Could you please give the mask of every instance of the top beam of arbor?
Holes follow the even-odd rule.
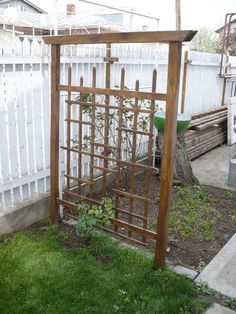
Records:
[[[51,36],[47,36],[43,37],[45,43],[48,44],[60,45],[81,44],[92,44],[115,43],[145,43],[162,42],[166,43],[171,42],[184,42],[191,41],[197,32],[198,31],[187,30],[183,31],[166,31],[144,32],[133,32],[113,33],[93,34],[71,35]]]

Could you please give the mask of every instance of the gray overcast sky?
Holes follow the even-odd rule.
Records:
[[[224,24],[224,18],[226,13],[232,13],[236,12],[236,0],[181,0],[182,22],[182,29],[192,29],[199,28],[203,26],[206,26],[213,29],[220,27]],[[162,29],[174,29],[175,21],[174,11],[175,7],[175,0],[128,0],[119,0],[119,2],[114,0],[90,0],[99,4],[104,4],[116,7],[124,8],[125,7],[134,7],[137,12],[147,13],[160,19],[160,25]],[[76,0],[57,0],[58,7],[58,11],[62,12],[66,10],[66,3],[75,3],[77,10],[81,9],[82,10],[86,9],[93,10],[99,8],[96,6],[88,5]],[[54,12],[56,0],[32,0],[32,2],[50,13]]]

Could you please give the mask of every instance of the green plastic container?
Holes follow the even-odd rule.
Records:
[[[190,116],[185,114],[179,113],[177,116],[177,133],[183,131],[185,131],[188,127],[190,123],[191,119],[191,117]],[[165,121],[165,112],[156,112],[154,115],[154,124],[156,128],[160,131],[164,131]]]

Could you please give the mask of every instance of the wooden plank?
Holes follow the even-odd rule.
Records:
[[[46,44],[64,45],[77,44],[84,44],[119,43],[142,43],[163,42],[167,43],[168,42],[178,42],[191,41],[197,32],[198,31],[187,30],[182,31],[164,31],[142,32],[126,32],[120,33],[88,34],[76,35],[46,36],[42,38]]]
[[[144,246],[147,246],[147,244],[143,242],[133,238],[131,238],[123,234],[112,230],[107,228],[100,228],[103,230],[116,236],[121,237],[136,244]]]
[[[59,195],[59,107],[60,103],[59,97],[59,93],[56,86],[60,83],[60,46],[56,45],[52,45],[51,48],[51,128],[50,163],[50,187],[51,191],[50,198],[50,210],[51,222],[54,224],[58,224],[58,217],[59,209],[58,205],[56,201]]]
[[[194,129],[195,126],[208,122],[209,122],[216,119],[223,117],[227,117],[227,112],[225,109],[225,111],[212,114],[196,119],[192,120],[190,124],[189,129]]]
[[[206,123],[204,123],[200,125],[199,125],[192,127],[198,131],[204,130],[208,128],[213,127],[213,126],[223,122],[226,121],[227,121],[227,116],[224,117],[210,121]]]
[[[118,194],[126,197],[129,199],[137,199],[144,202],[148,202],[149,200],[148,198],[138,195],[134,194],[133,190],[132,193],[126,192],[121,190],[115,189],[113,187],[113,191]]]
[[[150,167],[150,170],[146,171],[145,185],[144,189],[144,193],[145,197],[149,199],[150,197],[151,181],[151,177],[153,162],[152,155],[155,154],[153,145],[154,143],[154,138],[152,134],[153,134],[154,130],[154,119],[155,105],[155,101],[151,101],[151,108],[149,127],[149,133],[150,133],[148,141],[147,163]],[[152,75],[152,92],[156,92],[157,78],[157,71],[158,70],[154,69]],[[147,219],[148,216],[149,208],[149,202],[145,202],[147,203],[144,203],[144,215]],[[143,228],[147,228],[148,227],[147,220],[143,222]],[[145,241],[144,237],[142,241]]]
[[[94,163],[94,159],[93,155],[95,151],[95,147],[96,147],[94,143],[96,138],[95,128],[96,120],[96,110],[94,106],[93,105],[91,112],[91,119],[90,138],[91,152],[92,154],[90,158],[90,165],[89,163],[90,171],[90,181],[94,182],[94,167],[93,169]],[[97,78],[96,67],[93,67],[92,74],[92,87],[96,87],[96,82]],[[93,194],[93,185],[90,185],[89,188],[89,197],[92,198]],[[96,96],[94,93],[92,96],[92,102],[95,102],[96,100]]]
[[[164,135],[163,155],[161,172],[160,195],[160,200],[158,216],[158,223],[157,227],[158,233],[158,237],[156,243],[154,266],[156,268],[164,267],[165,259],[168,230],[168,214],[170,203],[170,195],[172,186],[173,174],[173,169],[175,153],[176,133],[176,126],[178,106],[178,100],[179,84],[181,65],[181,52],[182,48],[181,43],[175,43],[171,42],[169,46],[168,74],[167,83],[167,94],[166,115]]]
[[[110,108],[109,110],[110,102],[110,96],[106,94],[105,99],[105,109],[104,111],[105,121],[103,129],[103,134],[104,152],[104,156],[108,156],[109,155],[109,151],[107,148],[109,141],[109,116]],[[111,71],[111,63],[107,62],[105,65],[105,87],[106,89],[110,89]],[[107,174],[104,170],[103,174],[103,178],[102,189],[103,197],[105,197],[107,185]],[[109,58],[111,57],[111,44],[107,44],[106,47],[106,57]],[[108,168],[108,160],[104,158],[103,162],[103,166],[104,168]]]
[[[222,134],[217,137],[216,137],[210,141],[200,146],[199,146],[193,150],[187,150],[188,154],[189,161],[190,160],[192,160],[205,153],[213,148],[214,148],[226,142],[227,140],[227,134],[225,131],[225,134]]]
[[[67,96],[68,100],[67,107],[67,119],[65,119],[67,122],[67,140],[66,142],[68,149],[66,153],[66,171],[67,177],[66,175],[67,181],[66,179],[66,184],[68,191],[70,188],[70,179],[71,169],[70,165],[71,157],[70,151],[71,137],[71,106],[70,102],[71,98],[71,92],[68,92]],[[68,68],[68,80],[67,84],[70,85],[71,85],[72,77],[72,69],[70,65]]]
[[[109,108],[111,109],[123,111],[127,111],[127,109],[132,112],[147,113],[149,114],[152,111],[149,109],[147,109],[130,107],[122,106],[124,107],[117,105],[110,105]],[[103,104],[95,102],[84,102],[76,100],[77,101],[71,101],[71,104],[76,104],[81,105],[86,104],[92,107],[99,108],[105,108],[105,104]],[[122,98],[122,96],[119,97]],[[121,103],[121,102],[122,101],[118,102]],[[65,102],[67,102],[66,100]]]
[[[184,66],[183,70],[182,87],[181,104],[181,113],[184,113],[185,107],[185,98],[186,90],[187,74],[187,68],[189,63],[188,56],[188,51],[185,51],[184,58]]]
[[[203,132],[199,132],[195,131],[195,136],[192,138],[186,138],[185,136],[186,146],[187,149],[192,147],[193,146],[206,140],[209,140],[214,136],[221,133],[226,131],[227,129],[226,123],[225,125],[221,126],[218,127],[213,129],[209,129]]]
[[[117,159],[121,160],[122,158],[122,133],[119,129],[118,132],[117,137],[117,145],[118,149],[117,154]],[[116,166],[117,171],[115,181],[115,186],[119,191],[121,184],[121,164],[117,161]],[[121,69],[120,78],[120,89],[123,91],[125,87],[125,69],[123,68]],[[119,110],[118,113],[118,124],[119,128],[121,128],[123,124],[123,111]],[[116,208],[119,208],[120,202],[120,196],[119,194],[115,194],[115,204]],[[119,107],[123,107],[124,99],[123,97],[120,97],[119,102]],[[114,226],[114,232],[118,232],[118,226]],[[117,210],[115,218],[118,219],[119,215],[118,211]]]
[[[207,115],[208,115],[219,112],[227,110],[227,106],[223,106],[215,109],[211,109],[211,110],[198,113],[191,116],[192,120],[199,119],[197,118],[203,117]]]
[[[166,101],[168,95],[161,93],[141,92],[125,90],[114,89],[108,88],[100,88],[90,87],[78,86],[58,85],[57,88],[58,91],[75,92],[84,93],[88,93],[100,95],[113,96],[129,98],[134,98],[150,100],[157,100]]]
[[[131,224],[128,223],[118,219],[111,219],[112,224],[126,229],[137,233],[148,238],[155,239],[153,240],[157,239],[157,233],[154,232],[150,230]]]
[[[131,161],[134,165],[131,167],[130,176],[130,191],[131,192],[126,194],[130,194],[129,199],[129,211],[131,214],[133,213],[134,201],[135,198],[140,199],[139,195],[138,198],[134,195],[135,187],[135,178],[136,166],[135,168],[136,160],[136,155],[137,137],[138,121],[138,113],[134,111],[133,120],[133,125],[132,130],[136,130],[135,131],[132,136],[131,145]],[[134,106],[137,110],[139,104],[139,100],[135,97]],[[135,90],[139,92],[139,81],[137,80],[135,84]],[[133,224],[132,223],[132,215],[130,215],[129,218],[129,223]],[[132,237],[132,233],[130,230],[128,233],[128,237]],[[121,192],[123,191],[118,191]]]

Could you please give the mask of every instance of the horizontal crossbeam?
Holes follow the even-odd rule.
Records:
[[[84,87],[82,86],[62,85],[57,85],[57,89],[58,91],[71,92],[76,92],[80,93],[93,94],[111,96],[119,97],[132,98],[142,99],[149,100],[155,100],[166,101],[167,94],[161,93],[144,92],[136,91],[132,91],[115,89],[107,88]]]
[[[173,42],[182,42],[191,41],[197,32],[198,31],[186,30],[181,31],[162,31],[140,32],[129,32],[115,33],[93,34],[69,35],[51,36],[47,36],[43,37],[44,42],[47,44],[61,45],[82,44],[94,44],[117,43],[145,43],[166,42],[164,43]]]

